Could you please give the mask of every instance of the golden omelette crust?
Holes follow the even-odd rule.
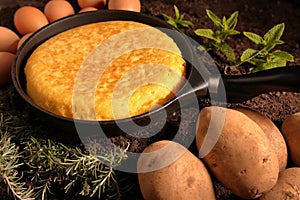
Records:
[[[106,67],[101,77],[99,78],[95,92],[92,94],[94,106],[94,110],[80,114],[74,114],[72,107],[75,81],[82,64],[91,52],[111,36],[124,31],[140,28],[150,28],[149,26],[139,23],[127,21],[111,21],[109,22],[101,22],[77,27],[61,33],[51,38],[39,46],[32,54],[28,60],[25,69],[25,73],[27,81],[27,93],[35,103],[46,110],[65,117],[89,120],[110,120],[134,116],[148,111],[156,105],[164,103],[174,96],[173,92],[176,92],[181,87],[183,82],[182,77],[185,76],[185,62],[180,55],[163,50],[151,48],[137,49],[123,54],[116,59]],[[127,100],[128,104],[118,104],[120,107],[128,106],[129,113],[125,110],[126,112],[115,114],[115,110],[119,111],[125,108],[121,108],[112,109],[112,97],[118,99],[118,96],[127,95],[130,93],[130,98]],[[155,66],[150,72],[140,67],[136,67],[154,63],[167,66],[163,69]],[[160,84],[152,82],[145,84],[149,75],[164,80]],[[132,79],[128,79],[129,83],[120,83],[120,79],[127,73],[131,72],[135,70],[129,77],[133,77]],[[176,53],[179,50],[175,43],[169,38],[165,41],[173,48]],[[118,86],[121,88],[119,93],[115,95],[114,90]],[[83,98],[79,100],[84,105],[87,98]],[[141,87],[135,88],[138,83],[142,83]],[[81,108],[82,111],[87,108]],[[135,91],[131,91],[133,87]]]

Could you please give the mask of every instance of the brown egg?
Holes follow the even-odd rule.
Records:
[[[86,7],[82,9],[79,11],[79,13],[91,11],[96,11],[99,9],[92,7]]]
[[[0,27],[0,51],[4,51],[14,53],[17,51],[17,45],[20,38],[19,37],[16,33],[9,29],[5,27],[1,26]]]
[[[25,42],[30,35],[32,35],[32,33],[27,33],[29,34],[25,34],[19,41],[17,47],[19,49],[21,45]]]
[[[48,21],[46,17],[43,12],[36,8],[31,6],[25,6],[20,8],[15,12],[14,17],[14,24],[18,31],[23,35],[27,34],[28,33],[34,32],[44,26],[48,24]]]
[[[52,22],[59,19],[70,15],[75,14],[74,8],[72,6],[68,1],[60,0],[51,0],[45,5],[44,9],[44,13],[46,16],[49,22]]]
[[[108,5],[108,9],[115,10],[127,10],[131,11],[140,12],[141,8],[140,0],[109,0]]]
[[[104,7],[106,4],[106,0],[79,0],[77,1],[80,8],[93,7],[99,9],[105,8]]]
[[[11,68],[14,58],[15,55],[11,53],[7,52],[0,52],[0,85],[1,86],[5,85],[10,82],[11,78],[10,72],[11,70]]]

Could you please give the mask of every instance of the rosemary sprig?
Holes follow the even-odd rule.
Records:
[[[42,199],[46,199],[48,193],[51,193],[51,183],[56,183],[63,187],[65,193],[70,194],[74,193],[75,188],[78,190],[77,195],[87,196],[100,198],[104,194],[110,189],[119,187],[116,179],[116,175],[114,171],[114,167],[121,164],[122,160],[126,159],[126,149],[116,148],[116,150],[106,153],[104,148],[102,148],[101,159],[96,155],[92,155],[90,152],[86,152],[78,148],[71,148],[59,143],[49,140],[38,140],[31,136],[31,140],[25,143],[26,148],[25,150],[26,154],[25,159],[30,170],[26,173],[27,177],[31,177],[31,180],[37,184],[35,187],[38,197]],[[112,162],[112,165],[106,165],[100,160],[103,158],[112,160],[116,157],[122,157],[119,163]]]
[[[7,187],[9,193],[10,193],[16,198],[24,200],[32,200],[33,198],[33,190],[30,186],[29,188],[23,180],[22,182],[22,175],[18,170],[22,164],[19,160],[21,156],[18,152],[18,148],[15,144],[11,142],[11,137],[7,134],[9,133],[0,131],[0,182],[4,182]],[[3,119],[1,115],[1,123]]]
[[[93,147],[88,150],[80,148],[71,147],[63,144],[43,137],[44,131],[42,128],[31,124],[31,120],[24,118],[24,112],[18,111],[18,99],[12,85],[4,88],[0,88],[0,131],[1,135],[0,146],[0,184],[8,187],[10,196],[16,199],[26,200],[33,199],[49,199],[49,195],[58,192],[62,192],[67,194],[72,197],[79,196],[87,196],[95,198],[115,199],[127,191],[130,186],[121,187],[120,182],[113,167],[120,165],[126,156],[127,147],[116,147],[108,149],[96,142],[93,143]]]

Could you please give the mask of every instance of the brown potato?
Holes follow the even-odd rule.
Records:
[[[271,143],[272,146],[274,150],[277,155],[279,163],[279,169],[280,171],[285,170],[287,163],[288,154],[287,151],[287,147],[284,138],[281,133],[280,131],[274,123],[266,116],[256,111],[252,110],[248,108],[233,108],[245,114],[251,119],[259,125],[260,127],[264,132]]]
[[[204,156],[203,160],[218,180],[235,194],[246,199],[253,199],[259,197],[265,192],[271,189],[276,183],[279,172],[279,168],[277,156],[263,130],[252,120],[244,114],[235,110],[211,106],[213,107],[207,107],[201,110],[198,122],[196,141],[200,157]],[[204,155],[203,154],[203,148],[209,148],[207,144],[211,145],[214,144],[213,140],[217,140],[211,151]],[[223,126],[219,133],[216,132],[221,123]],[[224,116],[225,121],[222,121],[222,116]]]
[[[278,180],[275,186],[269,191],[264,194],[260,199],[261,200],[299,200],[300,198],[300,168],[289,168],[285,170],[281,172],[280,172]]]
[[[282,132],[283,135],[287,144],[289,153],[289,156],[292,162],[298,167],[300,167],[300,112],[296,113],[287,117],[284,121],[281,128]]]
[[[169,141],[159,141],[148,146],[141,155],[138,161],[138,176],[140,188],[143,196],[145,200],[185,200],[189,199],[198,200],[216,200],[212,181],[208,172],[201,160],[195,156],[183,146],[177,143]]]

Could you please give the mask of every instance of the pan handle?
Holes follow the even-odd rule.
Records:
[[[286,67],[281,67],[263,71],[250,74],[230,76],[231,75],[222,75],[223,85],[220,83],[218,88],[219,92],[225,88],[227,98],[227,102],[237,103],[238,102],[242,102],[250,99],[262,93],[276,91],[296,92],[300,92],[300,66],[290,66]]]

